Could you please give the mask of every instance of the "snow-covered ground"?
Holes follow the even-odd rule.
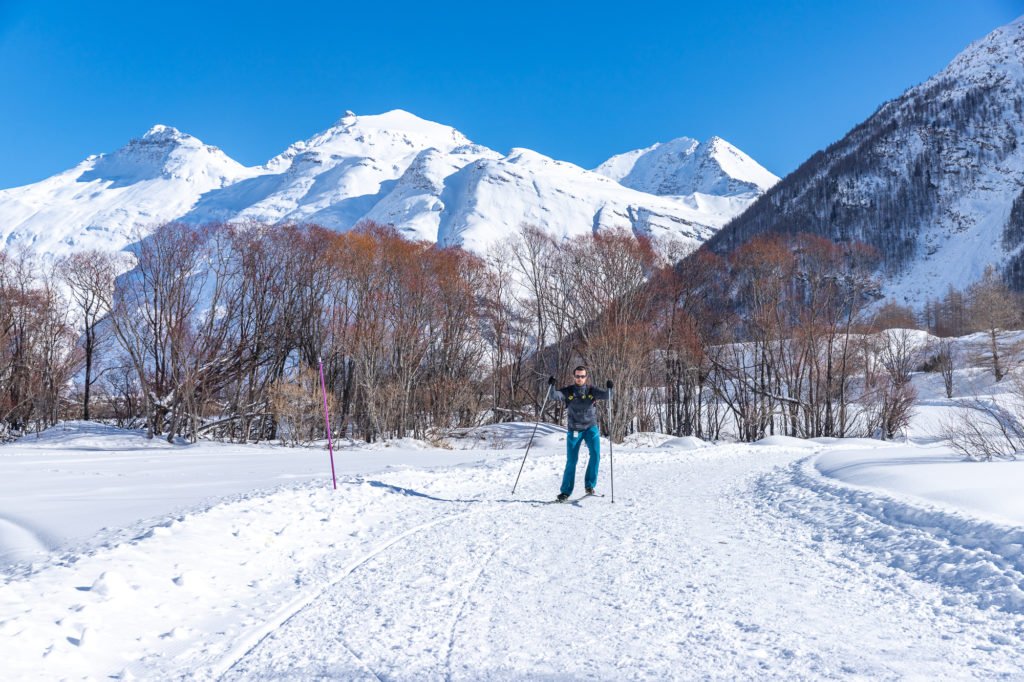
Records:
[[[81,423],[0,447],[0,516],[19,512],[4,534],[32,537],[54,549],[34,554],[24,543],[0,583],[0,653],[5,679],[277,679],[488,679],[921,678],[1024,677],[1024,519],[1007,492],[1024,485],[1024,462],[966,463],[911,428],[911,442],[805,441],[776,437],[749,446],[639,433],[615,449],[614,505],[606,441],[599,488],[605,496],[552,505],[564,459],[563,429],[542,425],[514,496],[509,493],[532,425],[489,426],[438,450],[410,440],[384,447],[344,447],[337,455],[339,488],[332,491],[326,450],[205,443],[176,447]]]
[[[147,440],[142,432],[128,432],[93,423],[71,422],[0,448],[0,563],[32,558],[38,551],[79,549],[92,544],[122,540],[126,533],[138,532],[137,521],[206,509],[219,501],[256,490],[270,491],[293,482],[331,480],[331,462],[325,443],[323,448],[284,448],[278,445],[170,444],[163,437]],[[467,451],[428,449],[421,443],[396,442],[359,447],[347,442],[335,450],[334,462],[337,475],[366,474],[398,466],[442,465],[476,461],[489,456],[488,450]]]

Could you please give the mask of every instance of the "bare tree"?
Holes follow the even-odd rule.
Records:
[[[993,265],[988,265],[982,280],[968,288],[970,319],[975,330],[984,333],[985,341],[979,345],[977,357],[990,367],[997,382],[1002,380],[1007,370],[1013,364],[1017,349],[1010,344],[1007,337],[1007,331],[1017,328],[1021,321],[1019,297],[1013,294],[999,276]]]
[[[947,398],[952,398],[954,390],[954,354],[955,350],[953,340],[948,338],[936,338],[928,346],[929,359],[927,363],[934,371],[938,371],[942,377]]]
[[[878,358],[880,363],[891,383],[895,385],[903,385],[909,383],[913,371],[920,363],[922,349],[919,334],[913,330],[904,328],[893,328],[879,333],[880,342],[878,352]]]
[[[895,438],[900,430],[907,430],[917,399],[917,392],[911,382],[912,371],[918,365],[921,352],[918,334],[912,330],[897,328],[883,331],[873,335],[864,335],[865,347],[864,371],[865,385],[860,401],[863,405],[867,430],[871,434],[879,434],[883,440]]]
[[[135,261],[135,268],[120,280],[109,308],[113,332],[130,358],[142,389],[143,407],[146,413],[148,437],[163,433],[169,415],[182,398],[176,393],[179,367],[194,332],[192,327],[207,273],[201,266],[206,258],[203,249],[210,229],[173,223],[163,226],[133,244],[129,250]],[[175,428],[167,437],[173,439]],[[179,422],[171,420],[176,429]]]
[[[69,321],[69,307],[37,258],[28,250],[19,250],[9,254],[0,250],[0,438],[11,432],[23,432],[33,426],[38,430],[59,420],[63,393],[80,359],[76,349],[75,335]]]
[[[533,328],[530,342],[535,360],[532,375],[524,377],[524,388],[531,393],[535,411],[540,411],[546,387],[541,380],[548,375],[562,376],[578,360],[571,345],[564,342],[571,332],[572,322],[569,316],[568,292],[566,288],[563,267],[565,260],[560,246],[552,237],[536,226],[523,225],[518,236],[510,239],[510,262],[512,273],[519,285],[514,293],[521,311],[527,312]],[[556,416],[562,408],[560,402],[554,406]]]
[[[75,253],[58,261],[56,268],[57,275],[66,286],[77,309],[83,330],[83,338],[85,358],[84,378],[83,419],[90,420],[90,398],[92,385],[99,379],[99,375],[94,376],[93,371],[95,357],[104,337],[101,321],[109,312],[116,276],[126,267],[123,254],[94,250]]]
[[[712,373],[724,349],[723,336],[731,325],[727,303],[725,262],[705,249],[683,261],[661,269],[654,282],[658,304],[656,325],[660,332],[658,343],[664,368],[664,431],[678,435],[694,435],[701,438],[718,438],[721,421],[718,408],[720,404],[714,395]]]
[[[493,416],[497,421],[530,418],[520,410],[533,400],[535,379],[528,367],[528,359],[535,349],[532,343],[531,320],[528,307],[521,302],[520,293],[523,287],[517,280],[512,264],[512,245],[506,240],[495,245],[487,253],[480,312],[483,336],[489,347],[492,408],[497,413]]]
[[[560,288],[567,293],[565,316],[573,325],[571,336],[577,352],[589,367],[594,377],[614,378],[618,399],[614,401],[608,425],[610,436],[617,441],[636,428],[637,408],[644,403],[639,394],[651,376],[656,336],[654,287],[647,286],[648,279],[660,264],[648,240],[636,238],[629,232],[603,232],[578,238],[566,243],[559,266]]]

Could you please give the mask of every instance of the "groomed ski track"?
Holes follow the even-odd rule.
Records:
[[[388,530],[360,555],[325,549],[313,586],[265,620],[241,631],[216,659],[182,677],[204,679],[486,680],[491,679],[817,679],[821,678],[914,679],[1024,677],[1024,601],[1020,533],[822,480],[812,466],[817,445],[787,447],[732,445],[686,451],[616,450],[616,501],[599,497],[579,504],[535,506],[555,493],[563,458],[553,449],[532,453],[515,498],[508,493],[518,459],[424,471],[411,470],[343,483],[336,494],[369,486],[384,497],[371,510]],[[605,469],[598,487],[608,485]],[[1003,538],[986,544],[977,538]]]

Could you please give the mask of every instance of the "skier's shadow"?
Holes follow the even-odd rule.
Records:
[[[373,487],[380,488],[399,495],[422,498],[440,502],[473,504],[487,501],[491,502],[538,505],[559,504],[581,507],[578,500],[569,500],[560,503],[552,500],[508,499],[453,499],[434,496],[409,488],[398,486],[375,480],[363,479],[359,482],[365,483]]]

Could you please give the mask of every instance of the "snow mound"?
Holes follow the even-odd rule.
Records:
[[[94,581],[90,589],[91,592],[107,599],[111,599],[123,596],[131,593],[132,589],[125,577],[119,573],[114,571],[105,571]]]
[[[71,420],[45,430],[37,434],[29,434],[16,441],[17,447],[0,448],[0,457],[30,454],[34,455],[42,451],[79,451],[110,452],[140,450],[176,450],[187,444],[186,440],[179,437],[175,444],[168,443],[165,437],[147,438],[144,430],[130,430],[99,423]]]
[[[669,435],[656,432],[638,432],[627,435],[620,444],[625,447],[656,447],[660,446],[667,441],[673,439]]]
[[[853,438],[823,437],[819,437],[810,439],[806,442],[828,445],[832,449],[871,448],[881,448],[896,447],[896,443],[861,437]]]
[[[756,441],[756,445],[798,448],[812,448],[816,446],[813,441],[788,436],[778,435],[772,435]]]
[[[660,445],[661,449],[683,450],[693,450],[706,448],[711,446],[711,444],[693,436],[684,436],[669,439]]]
[[[32,532],[13,522],[0,518],[0,565],[30,560],[47,552],[47,548]]]
[[[1024,497],[1019,493],[1024,487],[1024,460],[983,462],[970,462],[944,447],[922,448],[900,444],[880,444],[867,441],[857,448],[853,442],[842,448],[831,448],[816,459],[815,468],[823,477],[913,503],[941,506],[951,512],[965,512],[996,523],[1024,526]]]

